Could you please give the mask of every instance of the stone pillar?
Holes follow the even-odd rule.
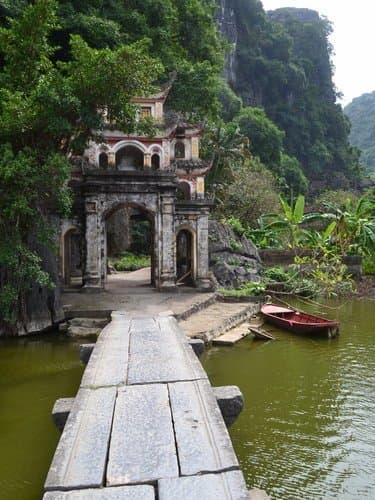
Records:
[[[209,212],[206,208],[199,217],[197,223],[197,287],[202,291],[208,291],[212,289],[212,285],[211,281],[209,277],[209,250],[208,227],[208,218]]]
[[[159,287],[160,291],[169,291],[176,288],[176,269],[175,246],[174,215],[174,196],[161,196],[161,222],[159,230],[159,236],[161,240],[161,267]]]
[[[101,257],[100,244],[101,238],[98,218],[99,218],[97,205],[97,201],[86,201],[85,207],[86,217],[86,231],[85,235],[86,241],[86,259],[83,278],[83,291],[92,292],[98,292],[102,289],[103,285],[101,277]]]
[[[146,169],[150,169],[151,167],[151,155],[147,153],[144,156],[144,168]]]
[[[116,157],[115,152],[111,151],[108,151],[107,155],[108,157],[108,167],[112,169],[115,169],[116,165]]]

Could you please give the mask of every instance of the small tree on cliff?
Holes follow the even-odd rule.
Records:
[[[0,320],[10,325],[23,319],[25,314],[25,296],[32,284],[51,285],[49,277],[42,269],[40,257],[30,248],[30,237],[44,244],[51,231],[46,229],[48,211],[52,207],[62,211],[69,211],[70,199],[67,183],[70,171],[68,158],[76,153],[81,154],[88,140],[98,136],[106,125],[102,110],[107,109],[107,115],[125,131],[135,127],[135,109],[129,99],[135,95],[142,95],[151,91],[151,81],[161,72],[161,65],[147,55],[147,42],[140,42],[113,50],[105,49],[93,50],[78,36],[71,36],[71,62],[57,63],[53,60],[54,49],[49,42],[51,31],[56,28],[56,0],[38,0],[24,10],[21,17],[9,21],[9,28],[0,28],[0,46],[4,63],[0,75]]]

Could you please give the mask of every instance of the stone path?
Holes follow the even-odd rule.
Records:
[[[207,302],[215,298],[215,293],[197,293],[194,288],[187,288],[183,287],[173,292],[167,293],[161,293],[152,288],[150,284],[150,271],[148,267],[140,270],[128,273],[124,272],[108,276],[108,282],[105,290],[96,294],[69,292],[62,293],[63,306],[67,317],[92,317],[109,316],[113,310],[125,310],[129,313],[134,314],[154,315],[170,309],[176,317],[181,317],[198,309]]]
[[[45,484],[46,493],[43,500],[80,500],[99,499],[150,500],[156,498],[160,500],[248,500],[249,495],[222,416],[206,374],[175,319],[170,316],[134,317],[114,312],[112,321],[101,333],[92,353],[58,445]]]

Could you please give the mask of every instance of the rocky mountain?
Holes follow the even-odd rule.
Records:
[[[375,91],[364,94],[356,98],[349,104],[345,107],[344,111],[351,123],[350,142],[361,150],[361,159],[368,173],[375,173]]]
[[[247,106],[263,107],[271,120],[285,132],[284,146],[287,154],[298,159],[306,176],[319,188],[320,184],[334,188],[348,188],[359,176],[358,154],[348,141],[349,126],[340,105],[336,103],[336,91],[332,79],[333,68],[331,58],[332,48],[328,39],[332,29],[328,20],[320,17],[317,12],[307,9],[285,8],[265,13],[260,0],[217,0],[219,24],[223,33],[233,46],[233,52],[227,57],[226,76],[231,87]]]

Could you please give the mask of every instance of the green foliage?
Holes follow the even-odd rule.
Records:
[[[335,231],[334,235],[336,243],[342,255],[349,254],[368,254],[372,253],[375,247],[375,197],[362,196],[354,206],[349,198],[343,208],[333,204],[327,203],[325,205],[328,210],[327,218],[332,219],[335,223]]]
[[[100,133],[106,125],[103,109],[107,110],[109,118],[126,130],[135,129],[135,109],[128,100],[136,94],[141,95],[152,90],[151,82],[161,71],[161,65],[147,55],[147,45],[141,42],[128,46],[120,46],[115,50],[90,48],[77,34],[71,38],[71,60],[63,63],[54,61],[54,49],[49,42],[51,33],[57,28],[56,2],[52,0],[37,0],[24,9],[21,16],[10,21],[8,27],[0,29],[1,50],[4,63],[0,73],[0,226],[0,316],[9,322],[25,319],[25,297],[32,284],[52,285],[42,267],[41,260],[32,248],[37,244],[52,244],[54,234],[48,223],[48,215],[51,211],[66,213],[70,207],[70,195],[67,184],[70,174],[69,156],[82,151],[89,140]]]
[[[375,250],[373,250],[367,254],[363,256],[362,261],[362,266],[363,274],[366,275],[375,275]]]
[[[113,261],[113,265],[117,271],[133,271],[147,267],[151,266],[151,260],[150,256],[146,256],[127,252],[119,259]]]
[[[265,285],[260,282],[247,282],[246,284],[242,285],[237,289],[223,289],[219,290],[220,293],[226,296],[240,297],[255,296],[262,295],[265,291]]]
[[[243,109],[235,119],[235,121],[238,125],[241,133],[248,138],[250,151],[253,155],[258,157],[263,163],[273,170],[280,165],[284,134],[272,121],[268,119],[263,109],[247,107]]]
[[[236,54],[236,77],[233,83],[233,90],[242,98],[244,105],[264,108],[267,117],[277,125],[278,129],[285,132],[284,146],[286,154],[297,159],[307,179],[334,188],[348,188],[356,183],[361,174],[356,148],[351,147],[348,141],[349,125],[340,105],[336,104],[336,94],[332,79],[331,47],[328,38],[331,32],[331,23],[316,12],[306,9],[279,9],[265,14],[261,3],[257,0],[233,0],[232,4],[235,12],[238,35]],[[262,161],[271,167],[262,157]]]
[[[300,168],[298,160],[289,156],[284,153],[281,153],[280,169],[278,173],[279,182],[282,190],[287,197],[291,200],[296,196],[307,193],[309,184],[307,179],[301,168]]]
[[[268,169],[261,164],[259,160],[249,158],[241,165],[236,167],[233,173],[233,182],[228,186],[223,186],[223,191],[222,196],[225,201],[221,207],[217,207],[218,212],[228,218],[233,217],[237,218],[246,227],[256,227],[258,217],[265,211],[271,211],[276,209],[278,205],[278,199],[276,189],[276,180]]]
[[[285,235],[287,244],[289,247],[294,249],[301,245],[302,240],[306,233],[305,229],[302,227],[305,223],[324,219],[324,215],[317,213],[311,213],[305,214],[305,199],[303,195],[299,195],[294,205],[287,202],[288,201],[280,194],[279,199],[283,212],[274,214],[266,214],[262,217],[265,224],[265,228],[280,232]]]
[[[356,98],[349,104],[345,107],[344,112],[349,119],[351,124],[350,139],[352,144],[361,150],[361,160],[365,166],[368,173],[375,173],[375,91],[373,92],[364,94]]]
[[[219,99],[221,107],[220,113],[220,117],[227,123],[232,121],[240,112],[242,108],[242,101],[233,91],[225,81],[222,80],[219,93]]]

